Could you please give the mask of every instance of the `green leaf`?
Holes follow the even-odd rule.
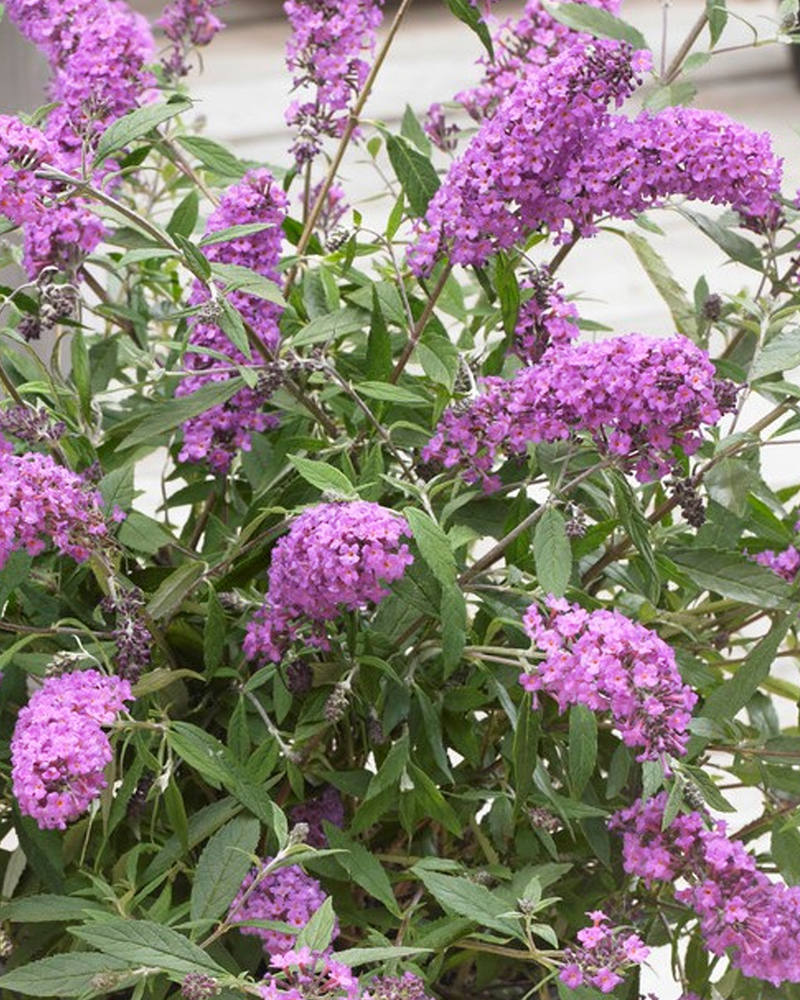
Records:
[[[696,336],[695,312],[685,291],[672,274],[663,258],[659,255],[644,236],[634,232],[626,232],[625,237],[653,285],[669,309],[677,331],[691,339]]]
[[[588,33],[596,37],[626,41],[638,50],[647,50],[649,47],[644,37],[638,29],[605,10],[582,3],[545,3],[546,9],[554,19],[576,31]]]
[[[444,386],[449,392],[453,391],[459,364],[459,352],[457,347],[446,337],[427,331],[417,345],[414,351],[414,358],[419,361],[427,377],[436,384]]]
[[[228,242],[248,236],[265,230],[271,228],[272,223],[247,223],[224,228],[207,234],[198,242],[198,246],[202,248],[208,246]]]
[[[366,325],[366,314],[363,310],[348,306],[337,311],[320,316],[306,325],[296,334],[290,338],[291,346],[298,347],[332,341],[351,334],[363,331]]]
[[[200,136],[183,135],[176,137],[177,143],[192,154],[205,168],[225,178],[237,179],[243,177],[249,167],[217,142]]]
[[[192,921],[217,918],[228,908],[240,887],[252,864],[251,858],[258,845],[260,826],[258,819],[237,816],[214,834],[208,842],[198,862],[193,882],[190,903],[190,917]]]
[[[697,87],[691,80],[680,80],[670,84],[658,87],[649,93],[644,102],[644,106],[653,112],[657,112],[669,107],[691,105],[697,93]]]
[[[787,609],[792,587],[775,573],[740,554],[707,549],[687,550],[667,550],[666,555],[676,563],[696,585],[705,590],[717,593],[724,597],[767,609]]]
[[[476,6],[469,0],[446,0],[447,5],[455,16],[474,31],[487,51],[490,60],[494,61],[494,50],[491,35],[486,24],[480,14]]]
[[[122,960],[132,965],[154,967],[180,976],[199,971],[217,975],[225,975],[225,971],[202,949],[183,935],[169,927],[159,923],[143,920],[114,919],[95,924],[69,928],[72,934],[105,954]]]
[[[780,332],[757,352],[749,374],[749,381],[754,381],[777,372],[784,372],[800,365],[800,327],[791,327]]]
[[[498,296],[500,302],[503,327],[507,337],[513,337],[515,333],[520,310],[520,289],[513,265],[507,254],[500,254],[497,258],[495,273],[495,283]]]
[[[82,414],[87,420],[91,413],[91,378],[88,352],[85,339],[82,331],[77,330],[72,334],[70,349],[72,371],[71,375],[76,388]]]
[[[174,539],[161,523],[150,517],[134,510],[128,512],[117,533],[118,540],[126,548],[152,555],[161,548],[175,543]],[[132,471],[130,465],[127,470]]]
[[[650,536],[651,526],[638,504],[636,496],[625,478],[617,473],[611,473],[615,505],[619,518],[629,537],[644,561],[646,568],[647,595],[654,603],[658,601],[660,590],[660,579]]]
[[[119,443],[118,450],[128,449],[144,443],[153,443],[154,439],[173,430],[186,421],[214,407],[224,403],[244,386],[242,378],[234,377],[222,382],[217,382],[206,385],[187,396],[148,406],[147,415],[130,434]]]
[[[701,712],[702,716],[716,721],[731,720],[745,706],[761,684],[768,676],[778,650],[792,622],[793,612],[779,618],[770,630],[749,653],[734,675],[721,686],[713,691],[706,700]]]
[[[289,456],[289,461],[305,481],[325,492],[330,492],[345,498],[351,498],[355,496],[354,486],[344,473],[326,462],[315,461],[297,456]]]
[[[132,969],[130,962],[95,952],[71,952],[45,958],[13,970],[0,977],[0,989],[5,997],[7,990],[35,997],[76,997],[93,994],[92,981],[98,976],[110,976],[119,977],[115,984],[122,988],[129,984]]]
[[[193,848],[203,841],[241,810],[241,805],[232,798],[225,798],[211,803],[190,816],[188,822],[188,833],[189,847]],[[177,836],[172,836],[149,864],[142,877],[143,885],[167,872],[171,866],[183,856],[183,848]]]
[[[572,564],[572,554],[566,531],[566,523],[562,514],[551,506],[544,512],[537,525],[534,538],[533,549],[538,581],[545,594],[560,597],[564,594],[571,574]]]
[[[213,671],[219,667],[222,661],[226,642],[226,623],[224,611],[215,591],[210,590],[209,594],[203,631],[203,647],[204,665],[206,670]]]
[[[400,404],[417,405],[426,402],[425,397],[414,390],[388,383],[373,381],[365,381],[355,387],[357,392],[364,397]]]
[[[728,18],[728,13],[726,7],[726,0],[706,0],[706,13],[708,18],[708,22],[710,37],[710,45],[713,49],[719,40],[725,28]]]
[[[401,132],[402,136],[414,144],[419,151],[424,154],[430,154],[431,150],[431,143],[422,125],[410,105],[406,104],[401,125]]]
[[[331,848],[348,852],[334,856],[336,861],[353,881],[385,906],[390,913],[399,917],[401,913],[393,892],[388,876],[380,863],[367,848],[334,825],[326,823],[325,828]]]
[[[485,887],[466,878],[427,871],[416,866],[412,870],[420,879],[428,890],[445,909],[508,936],[519,937],[519,928],[516,919],[501,916],[509,910],[509,902],[496,896]]]
[[[724,227],[717,222],[693,210],[681,206],[678,211],[718,245],[730,258],[760,272],[762,268],[762,259],[759,250],[752,242]]]
[[[147,612],[155,621],[167,617],[176,610],[202,577],[208,568],[206,563],[199,561],[186,563],[179,567],[164,580],[148,603]]]
[[[199,197],[196,191],[192,189],[176,207],[166,227],[166,231],[173,237],[177,235],[187,238],[191,237],[198,219],[199,209]]]
[[[424,216],[431,199],[440,186],[439,177],[429,158],[421,153],[401,136],[389,136],[387,143],[387,150],[391,164],[404,191],[410,207],[417,216]]]
[[[795,828],[782,828],[779,822],[773,829],[771,839],[771,852],[774,860],[782,876],[787,883],[795,886],[800,884],[800,832]]]
[[[211,264],[201,250],[185,237],[176,233],[172,238],[181,251],[184,265],[202,282],[206,283],[210,280],[212,271]]]
[[[364,372],[368,378],[380,380],[389,376],[392,370],[392,348],[390,336],[377,290],[374,284],[371,290],[371,306],[372,310],[370,328],[367,344],[367,352]]]
[[[403,513],[411,528],[416,543],[425,562],[443,587],[451,587],[455,584],[457,570],[455,558],[447,535],[427,514],[414,508],[406,508]]]
[[[225,282],[225,292],[240,291],[280,306],[285,306],[285,300],[277,284],[253,269],[240,265],[214,262],[210,265],[212,274]]]
[[[374,947],[365,947],[348,949],[340,952],[336,952],[336,960],[342,962],[352,968],[368,964],[399,960],[426,953],[431,953],[431,949],[402,946],[378,946]]]
[[[468,622],[466,599],[459,587],[455,585],[443,587],[441,606],[442,636],[442,657],[445,676],[449,676],[460,665],[463,651],[466,643]]]
[[[580,798],[593,773],[597,760],[598,740],[597,721],[594,712],[584,705],[576,704],[569,711],[569,770],[572,788],[576,797]]]
[[[308,922],[302,929],[296,939],[295,948],[309,947],[312,952],[324,952],[331,943],[336,923],[336,916],[333,909],[333,900],[329,895],[323,903],[312,915]]]
[[[84,919],[88,913],[105,913],[104,908],[95,901],[72,896],[65,896],[47,893],[40,894],[13,899],[0,905],[0,918],[14,923],[69,922]]]
[[[126,147],[135,140],[145,135],[164,122],[190,109],[193,105],[185,99],[170,100],[167,104],[149,105],[137,109],[118,119],[102,134],[98,143],[92,169],[100,165],[110,156]]]
[[[219,301],[220,309],[217,324],[223,331],[234,348],[240,352],[247,360],[251,360],[252,353],[243,319],[238,309],[226,298],[222,297]]]
[[[100,480],[98,487],[103,499],[104,506],[110,511],[116,506],[124,510],[130,507],[136,497],[133,466],[125,465],[111,471]]]

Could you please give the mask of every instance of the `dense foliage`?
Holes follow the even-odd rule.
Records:
[[[658,1000],[800,998],[800,735],[796,723],[798,488],[762,477],[764,445],[790,442],[800,423],[792,371],[800,362],[797,211],[770,140],[715,111],[694,109],[690,72],[714,56],[729,20],[724,0],[711,0],[672,63],[661,65],[613,0],[527,4],[520,18],[497,24],[488,3],[448,0],[454,31],[472,29],[484,44],[480,83],[419,117],[407,106],[400,130],[365,120],[366,100],[411,2],[403,0],[377,44],[382,0],[288,0],[287,170],[243,160],[192,127],[186,77],[221,27],[217,0],[171,0],[153,31],[120,0],[6,0],[5,15],[51,63],[50,103],[32,116],[0,116],[0,227],[21,280],[0,286],[0,731],[3,996],[301,1000],[636,999],[652,948],[670,946],[673,977]],[[557,276],[564,258],[584,239],[631,247],[673,317],[669,330],[606,330]],[[661,212],[679,212],[742,270],[742,292],[720,296],[701,274],[688,296],[656,249]],[[386,183],[378,230],[338,182],[343,155],[355,143]],[[725,794],[746,788],[757,795],[756,815],[745,821]],[[161,498],[140,494],[135,477],[163,465]],[[775,31],[792,29],[792,3],[776,14]]]

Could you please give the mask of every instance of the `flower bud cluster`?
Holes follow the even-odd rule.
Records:
[[[411,972],[406,972],[401,976],[378,976],[371,980],[362,994],[362,1000],[430,1000],[426,992],[424,981],[418,976]]]
[[[594,234],[598,217],[629,218],[676,195],[730,206],[755,225],[759,219],[776,220],[782,162],[773,154],[767,133],[759,135],[716,112],[671,107],[657,113],[643,112],[634,120],[609,112],[632,93],[647,62],[645,53],[634,53],[626,43],[594,41],[575,44],[549,65],[519,83],[481,128],[459,159],[455,161],[430,204],[407,258],[414,273],[425,276],[445,253],[455,264],[482,265],[492,253],[521,243],[531,233],[545,227],[561,241]]]
[[[743,842],[728,837],[725,823],[719,820],[709,828],[706,820],[698,811],[678,815],[666,829],[662,829],[667,796],[665,791],[645,802],[640,800],[613,816],[609,826],[623,834],[623,861],[626,872],[641,877],[647,886],[685,879],[689,886],[675,891],[675,899],[696,911],[707,947],[715,956],[728,953],[733,964],[746,975],[765,980],[777,987],[786,982],[800,982],[800,953],[787,942],[795,942],[800,934],[800,888],[773,881],[757,869],[754,858],[746,851]]]
[[[111,745],[103,727],[113,723],[117,715],[133,697],[129,682],[118,677],[106,677],[93,669],[48,677],[19,714],[11,742],[11,754],[13,791],[22,813],[33,817],[41,828],[65,829],[67,823],[82,814],[106,786],[104,771],[112,757]]]
[[[66,426],[63,421],[53,422],[49,413],[42,407],[35,409],[28,406],[16,405],[0,411],[0,434],[13,436],[29,445],[44,442],[55,445],[66,431]]]
[[[83,477],[59,465],[48,455],[32,452],[16,455],[12,453],[9,446],[0,437],[0,570],[13,552],[23,549],[33,556],[44,551],[49,541],[62,554],[68,555],[79,562],[85,561],[100,545],[108,533],[107,520],[101,508],[102,498],[98,492],[89,488]]]
[[[106,598],[101,607],[116,614],[113,637],[117,650],[115,661],[116,671],[118,675],[135,683],[143,670],[150,665],[152,654],[152,636],[144,614],[145,600],[141,590],[134,587],[118,595],[116,599]]]
[[[211,262],[246,267],[272,281],[276,281],[287,198],[269,170],[258,168],[248,172],[242,180],[229,188],[206,224],[206,236],[240,224],[264,224],[264,230],[206,246],[204,253]],[[264,412],[265,393],[258,388],[243,387],[225,403],[212,407],[183,424],[184,441],[179,457],[181,461],[206,462],[215,473],[227,473],[237,451],[251,448],[251,435],[277,426],[277,417]],[[248,363],[246,359],[212,318],[201,317],[190,331],[190,343],[201,350],[186,353],[184,364],[189,373],[177,389],[177,396],[189,395],[208,383],[228,380],[232,374],[230,365],[227,371],[214,371],[225,364],[218,358],[204,352],[204,347],[231,358],[232,365]],[[266,349],[273,350],[279,341],[278,321],[282,308],[243,290],[230,292],[227,297]],[[196,307],[210,301],[208,288],[196,280],[189,299]]]
[[[272,956],[271,965],[279,971],[271,974],[260,984],[259,990],[262,1000],[359,1000],[360,992],[357,978],[349,967],[338,961],[329,953],[313,952],[307,947],[292,949]]]
[[[327,786],[319,795],[293,807],[291,811],[291,819],[294,824],[305,823],[308,828],[305,842],[311,846],[319,848],[326,848],[329,844],[322,825],[325,820],[338,828],[343,828],[345,824],[345,816],[344,805],[340,794],[333,786]]]
[[[187,58],[192,49],[207,46],[224,26],[223,22],[213,13],[214,9],[224,4],[227,0],[171,0],[155,23],[162,30],[172,45],[168,54],[162,57],[162,64],[168,77],[179,78],[187,75],[190,69]]]
[[[643,482],[669,473],[672,463],[669,451],[676,445],[690,455],[700,446],[700,427],[717,423],[725,409],[721,401],[727,383],[718,379],[706,352],[681,335],[663,339],[634,334],[545,351],[539,363],[519,370],[511,380],[487,378],[484,392],[466,406],[446,411],[430,443],[422,450],[422,460],[441,462],[445,468],[459,468],[468,482],[482,482],[488,491],[500,485],[491,473],[500,455],[525,456],[529,444],[567,439],[575,432],[588,432],[602,453],[618,456],[622,467],[633,470]]]
[[[573,705],[582,704],[597,712],[609,712],[626,746],[643,748],[636,760],[651,760],[684,754],[688,738],[687,727],[697,698],[691,688],[682,683],[672,649],[653,632],[616,611],[598,610],[589,612],[563,599],[549,598],[546,603],[547,615],[532,604],[524,616],[524,627],[536,647],[547,655],[545,659],[520,676],[521,685],[534,695],[534,704],[540,691],[555,697],[561,712]]]
[[[248,921],[279,921],[290,925],[300,931],[324,902],[327,897],[318,881],[304,872],[299,866],[293,865],[277,869],[266,874],[262,874],[271,860],[267,857],[260,867],[253,868],[243,882],[229,909],[227,921],[241,925],[237,928],[242,934],[255,936],[261,939],[265,953],[274,959],[293,948],[295,935],[270,928],[243,925]]]
[[[592,925],[581,930],[577,935],[582,947],[574,949],[565,949],[566,962],[558,977],[572,989],[588,984],[605,993],[611,992],[625,977],[620,974],[635,965],[639,965],[647,959],[649,950],[638,935],[625,928],[612,926],[606,914],[601,911],[592,911],[587,914],[592,920]]]
[[[569,346],[578,334],[578,311],[574,304],[567,301],[563,295],[563,285],[552,278],[546,267],[541,267],[524,276],[520,282],[521,291],[531,290],[533,294],[521,303],[515,331],[514,350],[523,361],[530,365],[537,364],[548,348]]]
[[[308,509],[295,519],[288,533],[274,547],[269,575],[269,588],[265,605],[247,627],[244,650],[248,658],[279,661],[306,624],[311,626],[310,643],[321,648],[328,647],[324,625],[347,610],[355,611],[380,602],[388,593],[386,585],[400,578],[413,560],[407,544],[400,540],[411,533],[404,518],[374,503],[359,501],[324,503]]]
[[[310,98],[293,101],[286,112],[287,124],[298,131],[292,151],[299,166],[314,158],[321,149],[323,136],[340,137],[345,129],[351,104],[366,81],[370,64],[361,56],[374,50],[377,29],[382,19],[382,0],[286,0],[284,7],[292,32],[286,47],[287,63],[295,89],[313,88],[313,94]]]

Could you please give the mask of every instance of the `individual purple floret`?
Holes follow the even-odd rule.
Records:
[[[247,658],[280,661],[293,639],[310,626],[309,643],[327,648],[325,624],[348,610],[355,611],[380,602],[389,592],[386,585],[399,579],[414,560],[407,545],[400,540],[411,533],[404,518],[374,503],[363,501],[324,503],[308,509],[295,519],[288,534],[279,541],[273,550],[266,604],[248,625],[244,648]]]
[[[587,984],[599,989],[603,993],[610,993],[624,978],[623,973],[646,960],[649,954],[649,950],[639,936],[626,928],[613,926],[603,911],[592,911],[587,914],[592,920],[592,925],[579,931],[577,937],[581,946],[577,948],[566,948],[564,954],[566,962],[558,977],[572,989]]]
[[[344,805],[340,794],[334,787],[328,786],[317,796],[293,807],[291,811],[291,819],[293,824],[304,823],[308,826],[308,832],[304,841],[311,846],[322,849],[328,847],[328,840],[322,824],[326,821],[339,828],[343,828],[345,823],[345,816]]]
[[[23,549],[33,556],[43,552],[49,543],[60,553],[82,562],[100,548],[108,533],[106,516],[101,508],[102,498],[99,493],[89,487],[83,477],[59,465],[48,455],[32,452],[15,456],[0,437],[0,570],[14,551]]]
[[[265,875],[261,874],[271,859],[266,858],[261,867],[252,869],[243,882],[229,909],[227,921],[237,924],[241,934],[257,936],[261,939],[265,953],[274,959],[293,948],[296,938],[292,934],[268,928],[242,925],[247,921],[279,921],[290,925],[300,931],[324,902],[327,897],[319,882],[295,865],[280,868]],[[333,937],[339,933],[337,924]]]
[[[155,24],[163,30],[171,45],[169,52],[162,57],[162,65],[169,76],[177,78],[187,75],[190,69],[187,59],[192,50],[207,46],[225,25],[212,11],[225,4],[228,0],[170,0]]]
[[[533,694],[534,706],[541,691],[556,698],[560,713],[574,705],[583,704],[594,712],[609,712],[626,746],[642,748],[637,760],[663,760],[668,756],[683,756],[689,738],[687,729],[697,697],[681,680],[672,649],[653,632],[616,611],[598,610],[589,612],[562,599],[549,598],[546,602],[547,613],[543,614],[535,604],[530,607],[524,616],[524,627],[537,649],[545,653],[545,658],[520,676],[521,686]]]
[[[426,275],[443,256],[461,265],[482,265],[491,254],[521,243],[532,233],[545,228],[561,242],[595,234],[599,217],[629,218],[676,195],[731,206],[753,227],[776,221],[782,162],[772,151],[768,134],[759,135],[719,113],[671,107],[657,113],[644,112],[633,120],[609,112],[631,94],[647,58],[623,43],[595,41],[573,45],[549,66],[519,83],[453,164],[431,202],[408,256],[410,266],[417,275]]]
[[[707,820],[698,812],[679,814],[666,829],[662,829],[668,794],[664,792],[644,802],[640,800],[615,815],[609,825],[623,835],[623,863],[627,872],[643,879],[647,886],[684,880],[689,886],[675,891],[675,899],[696,911],[707,947],[715,955],[729,954],[733,965],[746,975],[765,980],[777,987],[786,982],[800,982],[800,952],[786,943],[796,941],[800,932],[800,888],[773,881],[757,869],[755,859],[746,850],[742,841],[730,838],[724,822],[718,821],[709,828]]]
[[[526,456],[529,444],[567,439],[575,432],[589,432],[601,452],[619,457],[620,463],[644,481],[666,475],[675,463],[669,451],[676,445],[691,455],[701,444],[701,426],[715,424],[735,403],[728,381],[718,380],[706,352],[681,335],[662,339],[632,335],[548,350],[535,365],[518,370],[510,380],[486,378],[483,392],[466,406],[445,411],[434,436],[422,452],[423,459],[458,469],[468,482],[482,482],[488,491],[500,485],[492,473],[499,456]]]
[[[259,168],[247,173],[243,179],[229,188],[207,222],[206,236],[237,225],[263,224],[265,228],[251,234],[208,245],[203,251],[211,262],[246,267],[271,281],[278,281],[277,265],[280,257],[283,224],[288,199],[268,169]],[[245,386],[224,403],[207,410],[183,424],[184,441],[179,457],[181,461],[206,462],[216,474],[228,472],[236,452],[250,449],[252,434],[277,426],[276,416],[263,411],[270,392]],[[190,372],[177,389],[177,396],[189,395],[209,383],[226,381],[237,374],[234,366],[248,361],[212,319],[199,318],[190,332],[190,343],[201,350],[185,353],[184,366]],[[227,297],[264,346],[271,351],[277,346],[280,335],[278,325],[282,307],[243,290],[229,293]],[[213,309],[206,286],[196,280],[189,300],[195,307],[204,304]],[[205,347],[231,358],[230,363],[203,352]]]
[[[112,757],[111,745],[103,728],[111,725],[126,703],[133,700],[129,682],[118,677],[105,677],[94,669],[48,678],[19,714],[11,742],[11,753],[13,790],[21,812],[34,818],[41,828],[64,829],[69,821],[81,815],[106,786],[105,770]]]
[[[271,965],[279,971],[269,975],[258,987],[262,1000],[359,1000],[360,994],[358,979],[347,965],[337,961],[330,953],[312,952],[307,946],[272,956]]]
[[[304,96],[292,102],[286,113],[287,124],[298,131],[292,150],[298,164],[302,165],[315,157],[322,147],[324,136],[339,138],[344,131],[352,103],[366,80],[370,65],[363,56],[371,54],[374,48],[377,29],[381,22],[383,0],[286,0],[284,6],[292,31],[287,46],[287,63],[295,89],[313,91],[308,97]]]

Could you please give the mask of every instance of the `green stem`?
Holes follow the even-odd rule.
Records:
[[[396,384],[407,364],[432,314],[439,297],[445,286],[452,270],[452,266],[449,262],[444,268],[418,320],[410,333],[409,338],[389,378],[389,383]]]

